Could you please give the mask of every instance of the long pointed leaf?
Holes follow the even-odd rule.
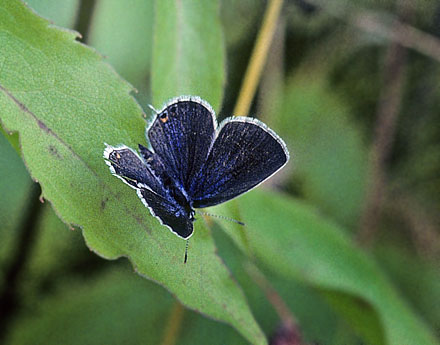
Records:
[[[45,20],[37,16],[19,1],[0,2],[0,119],[8,130],[19,131],[23,155],[32,177],[40,182],[44,197],[50,201],[65,223],[80,225],[90,249],[106,258],[129,257],[139,273],[165,286],[185,305],[211,317],[231,324],[253,344],[265,344],[266,340],[252,316],[243,294],[218,256],[209,231],[200,220],[196,223],[195,234],[191,239],[189,263],[183,264],[184,242],[158,223],[149,213],[131,189],[112,176],[102,158],[104,142],[115,145],[122,143],[132,147],[144,142],[145,123],[142,118],[142,110],[129,94],[131,88],[92,50],[75,41],[75,33],[53,27]]]

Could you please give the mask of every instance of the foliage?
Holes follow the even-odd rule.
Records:
[[[196,220],[187,264],[182,263],[185,244],[150,215],[132,190],[111,176],[102,158],[104,143],[134,147],[145,142],[145,126],[150,117],[149,103],[158,108],[168,99],[181,94],[196,94],[207,100],[222,117],[230,115],[265,8],[263,2],[133,1],[98,1],[85,13],[84,1],[29,1],[29,7],[17,0],[0,3],[0,220],[0,302],[10,295],[12,302],[0,312],[0,340],[8,344],[113,344],[267,344],[287,318],[280,310],[280,302],[294,318],[303,341],[324,344],[438,344],[440,322],[438,257],[440,244],[438,225],[439,186],[438,126],[431,126],[438,120],[440,97],[435,87],[439,72],[438,62],[417,52],[409,54],[404,66],[408,79],[396,127],[395,142],[386,166],[387,182],[378,232],[369,249],[355,243],[372,178],[369,150],[373,147],[375,117],[387,64],[384,56],[391,42],[359,32],[352,36],[354,11],[401,11],[395,3],[357,1],[354,7],[341,0],[327,8],[300,1],[285,3],[281,23],[273,41],[283,39],[285,52],[272,50],[251,112],[259,115],[285,139],[293,157],[288,166],[262,187],[208,211],[246,222],[246,227],[212,217]],[[426,17],[433,5],[413,4],[411,23],[428,32],[432,29]],[[80,42],[77,33],[60,27],[75,28],[87,17],[86,45]],[[425,112],[414,119],[417,108]],[[426,93],[423,84],[433,89]]]

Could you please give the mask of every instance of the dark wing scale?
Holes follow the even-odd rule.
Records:
[[[138,144],[139,150],[141,154],[144,159],[147,166],[153,173],[163,186],[168,190],[175,187],[175,183],[171,178],[164,164],[158,155],[151,151],[147,148],[140,144]]]
[[[286,164],[289,158],[288,152],[284,143],[277,135],[258,120],[245,118],[227,119],[222,126],[220,131],[209,154],[207,161],[198,175],[194,180],[189,190],[189,194],[193,202],[193,207],[198,208],[212,206],[229,200],[251,189],[269,177]]]
[[[145,147],[139,144],[140,151],[145,160],[148,167],[154,174],[161,183],[167,192],[166,196],[168,200],[171,200],[175,205],[179,205],[179,207],[186,211],[188,216],[191,212],[191,207],[188,201],[186,195],[186,191],[184,194],[179,186],[176,181],[171,178],[164,164],[158,155],[152,152]]]
[[[186,191],[194,177],[200,170],[206,160],[215,135],[215,129],[216,125],[213,112],[209,105],[203,103],[198,99],[181,99],[174,100],[159,113],[147,132],[151,146],[155,153],[159,156],[165,165],[170,176]]]
[[[104,153],[104,157],[112,173],[137,190],[137,194],[141,199],[145,206],[149,208],[150,212],[175,233],[179,236],[186,239],[190,237],[193,231],[192,222],[187,214],[191,211],[185,203],[179,204],[178,197],[183,198],[178,193],[170,198],[170,190],[165,188],[164,181],[165,177],[157,174],[163,173],[160,160],[156,155],[144,147],[141,148],[141,153],[145,159],[145,163],[132,149],[124,146],[118,147],[113,147],[108,145]]]
[[[133,188],[137,188],[139,183],[149,186],[149,188],[159,195],[165,195],[166,192],[161,182],[152,171],[133,150],[125,146],[115,147],[108,145],[104,152],[104,157],[108,166],[110,167],[111,172]]]
[[[156,194],[150,190],[141,186],[137,191],[139,197],[152,214],[160,220],[162,224],[168,226],[170,230],[182,238],[187,239],[193,234],[193,225],[185,211],[181,206],[170,203],[170,201]]]

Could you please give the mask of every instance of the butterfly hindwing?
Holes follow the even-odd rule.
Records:
[[[170,230],[183,239],[188,239],[193,234],[193,226],[192,221],[183,206],[173,203],[168,199],[162,197],[156,194],[147,188],[147,186],[141,186],[137,191],[138,196],[140,197],[145,206],[149,209],[153,216],[157,217],[163,225],[166,225]]]
[[[206,160],[215,135],[216,122],[214,113],[210,106],[198,98],[190,97],[186,98],[181,98],[172,101],[160,111],[147,131],[148,137],[152,148],[166,166],[171,177],[180,184],[183,189],[187,190],[194,177],[200,170]]]
[[[133,188],[137,190],[137,194],[143,202],[150,210],[153,216],[157,217],[162,223],[170,228],[174,233],[183,238],[188,238],[191,236],[193,227],[190,215],[191,211],[185,203],[179,203],[177,196],[180,195],[178,190],[174,190],[175,194],[172,194],[173,189],[166,185],[167,179],[164,174],[160,160],[154,153],[143,147],[140,148],[145,161],[140,158],[136,152],[126,146],[114,147],[108,145],[103,155],[113,174],[118,177]]]
[[[229,200],[251,189],[272,175],[287,163],[289,156],[287,149],[283,141],[271,130],[258,120],[254,119],[237,117],[232,119],[227,119],[222,123],[207,160],[190,187],[189,194],[193,202],[193,207],[198,208],[212,206]]]

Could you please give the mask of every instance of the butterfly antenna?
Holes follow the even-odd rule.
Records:
[[[148,104],[148,107],[152,110],[153,110],[155,114],[158,114],[160,112],[158,110],[154,108],[151,104]]]
[[[186,240],[185,254],[184,258],[184,262],[186,265],[187,259],[187,254],[189,242],[189,239]]]
[[[209,216],[226,220],[233,222],[242,226],[245,226],[245,223],[242,222],[225,216],[212,214],[204,212],[197,211],[198,214]]]

